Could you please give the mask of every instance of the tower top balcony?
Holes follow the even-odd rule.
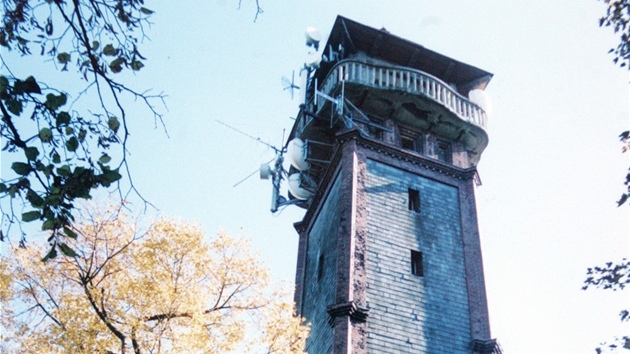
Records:
[[[458,143],[466,150],[468,165],[476,165],[488,142],[486,130],[487,112],[468,98],[472,90],[484,90],[492,77],[491,73],[455,60],[430,50],[420,45],[391,34],[384,29],[377,30],[338,15],[326,44],[322,47],[323,57],[320,66],[313,72],[307,95],[307,111],[319,118],[329,118],[328,129],[322,129],[322,124],[310,124],[311,119],[301,114],[291,135],[320,142],[332,143],[336,129],[344,126],[344,119],[336,109],[345,102],[323,99],[311,91],[314,89],[330,98],[340,97],[358,111],[358,115],[376,125],[395,125],[398,130],[431,135],[439,139]]]
[[[327,42],[323,48],[324,54],[329,59],[322,62],[314,77],[321,83],[337,63],[330,57],[332,52],[336,52],[338,58],[343,59],[359,57],[365,60],[386,65],[402,67],[423,72],[446,83],[462,96],[467,97],[469,92],[474,89],[484,90],[492,78],[493,74],[468,64],[457,61],[446,56],[430,50],[420,45],[394,35],[390,33],[385,29],[377,30],[338,15]]]

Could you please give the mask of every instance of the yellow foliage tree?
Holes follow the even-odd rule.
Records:
[[[267,271],[251,252],[247,241],[233,238],[221,232],[209,244],[199,227],[172,219],[158,219],[144,232],[127,218],[111,211],[85,214],[73,231],[79,236],[61,248],[64,252],[44,262],[38,260],[43,251],[37,247],[13,250],[13,254],[0,258],[0,275],[1,331],[0,352],[27,353],[225,353],[233,352],[302,353],[309,328],[294,313],[293,304],[286,292],[271,290]]]

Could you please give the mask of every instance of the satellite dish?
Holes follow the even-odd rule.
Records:
[[[293,99],[294,95],[294,89],[300,89],[300,87],[296,85],[295,84],[294,78],[295,74],[295,71],[293,71],[291,80],[289,80],[286,76],[282,76],[281,81],[281,82],[283,86],[283,90],[289,90],[291,95],[291,99]]]
[[[320,42],[322,38],[321,34],[317,28],[310,26],[308,28],[307,26],[305,33],[306,41],[306,45],[310,47],[311,46],[312,46],[317,50],[318,50],[319,42]]]
[[[269,179],[273,172],[269,163],[264,163],[266,164],[261,164],[260,169],[260,179]]]
[[[288,176],[288,188],[290,193],[297,199],[304,200],[312,197],[313,194],[314,193],[301,187],[301,173],[295,173]]]
[[[469,92],[468,96],[471,102],[472,102],[484,110],[487,116],[491,116],[493,109],[492,105],[492,101],[489,95],[485,91],[478,89],[474,89]]]
[[[287,156],[291,164],[297,169],[301,171],[305,171],[310,169],[310,162],[306,161],[307,157],[307,146],[300,138],[295,138],[289,142],[287,149]]]
[[[312,69],[318,69],[320,66],[321,60],[322,60],[320,55],[319,54],[315,52],[316,53],[309,53],[306,58],[305,61],[306,66]]]

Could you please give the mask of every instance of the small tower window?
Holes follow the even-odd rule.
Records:
[[[424,274],[423,265],[422,258],[423,260],[422,253],[414,250],[413,250],[411,250],[411,273],[414,275],[422,277]]]
[[[408,206],[409,210],[419,213],[420,211],[420,195],[419,191],[415,189],[409,188],[408,191]]]
[[[317,278],[318,282],[322,279],[324,270],[324,256],[321,252],[318,259],[317,272]]]
[[[382,141],[383,139],[383,130],[380,129],[376,127],[370,126],[369,125],[368,130],[370,136],[377,140]]]
[[[414,139],[407,137],[401,137],[401,145],[403,149],[409,150],[416,151],[416,142]]]
[[[452,151],[450,142],[439,140],[438,139],[435,149],[436,154],[438,159],[445,162],[450,163],[452,163]]]

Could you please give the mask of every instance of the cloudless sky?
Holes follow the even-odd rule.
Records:
[[[210,235],[219,229],[253,238],[253,244],[276,278],[294,280],[297,240],[292,224],[302,218],[303,210],[291,206],[275,217],[270,213],[271,183],[253,176],[236,187],[231,187],[274,157],[274,150],[216,122],[222,121],[272,145],[281,147],[284,129],[290,130],[299,107],[282,88],[281,77],[301,68],[306,52],[304,30],[308,25],[320,28],[325,40],[338,14],[375,28],[385,28],[391,33],[495,74],[487,89],[495,104],[488,124],[489,144],[478,166],[483,185],[476,192],[492,332],[508,354],[549,353],[593,353],[598,343],[629,332],[619,321],[618,312],[630,303],[629,294],[596,290],[580,291],[587,267],[629,256],[629,207],[615,207],[630,160],[621,153],[617,135],[629,127],[628,72],[613,65],[607,51],[617,43],[611,29],[598,29],[598,20],[605,11],[605,3],[594,0],[522,1],[477,0],[411,1],[349,1],[259,0],[264,11],[254,24],[255,2],[244,0],[239,11],[237,1],[224,1],[146,2],[146,6],[157,12],[141,53],[149,59],[143,69],[128,82],[139,90],[150,88],[168,95],[164,119],[168,136],[139,105],[134,106],[130,152],[133,179],[143,196],[159,208],[160,213],[198,221]],[[10,64],[17,75],[33,70],[17,61]]]

